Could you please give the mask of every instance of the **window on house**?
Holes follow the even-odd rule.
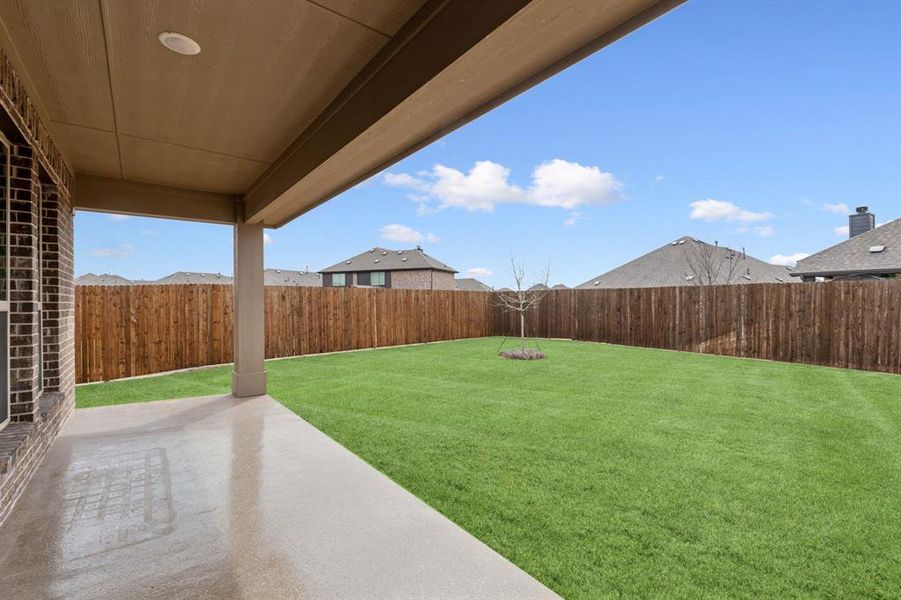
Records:
[[[377,272],[372,272],[370,275],[370,285],[375,286],[385,286],[385,271],[379,271]]]
[[[346,278],[344,273],[334,273],[332,276],[332,286],[346,286]]]

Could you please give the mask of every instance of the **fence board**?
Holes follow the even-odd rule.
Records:
[[[806,284],[760,284],[733,286],[551,291],[527,318],[527,335],[573,339],[901,373],[901,280]],[[266,357],[270,358],[491,335],[517,335],[519,325],[515,314],[504,313],[491,293],[469,292],[266,286],[264,299],[266,315]],[[233,350],[233,296],[231,286],[209,285],[82,286],[76,287],[76,381],[98,381],[232,361]]]
[[[580,290],[552,290],[542,301],[541,307],[527,316],[526,334],[541,337],[561,337],[581,340],[794,362],[897,373],[901,373],[901,279],[876,281],[853,281],[816,284],[759,284],[699,287]],[[519,331],[518,317],[494,307],[495,335],[516,335]]]
[[[80,286],[76,287],[76,379],[79,383],[135,376],[191,367],[229,363],[233,355],[233,295],[231,285]],[[493,332],[493,296],[487,293],[349,288],[266,287],[264,296],[266,357],[270,358],[489,335]]]

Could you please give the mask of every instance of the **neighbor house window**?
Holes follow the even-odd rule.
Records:
[[[334,273],[332,276],[332,286],[345,286],[346,284],[345,273]]]
[[[370,275],[370,285],[375,286],[385,286],[385,271],[379,272],[372,272]]]

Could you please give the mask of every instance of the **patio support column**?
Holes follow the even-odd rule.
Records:
[[[240,217],[234,227],[234,367],[232,381],[232,394],[237,397],[246,397],[266,394],[266,377],[264,367],[265,350],[264,341],[264,238],[262,225],[245,223]]]

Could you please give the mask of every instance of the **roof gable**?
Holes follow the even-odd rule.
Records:
[[[456,273],[457,271],[448,265],[428,255],[420,248],[397,250],[375,247],[346,260],[338,263],[320,271],[320,273],[385,271],[408,270],[435,270]]]
[[[713,246],[689,236],[683,236],[612,270],[586,281],[577,287],[581,289],[653,287],[672,287],[698,284],[689,262],[689,254],[692,244],[701,244],[716,256],[723,257],[727,253],[733,253],[737,262],[732,280],[727,282],[723,276],[717,284],[776,283],[790,282],[790,270],[783,266],[773,265],[723,246]]]
[[[792,273],[793,276],[840,275],[844,274],[867,273],[876,274],[901,272],[901,219],[896,219],[876,228],[839,243],[799,261]],[[879,251],[869,251],[880,246],[884,247]]]
[[[474,278],[457,278],[455,281],[455,289],[458,291],[484,291],[482,292],[492,291],[492,288],[479,280]]]

